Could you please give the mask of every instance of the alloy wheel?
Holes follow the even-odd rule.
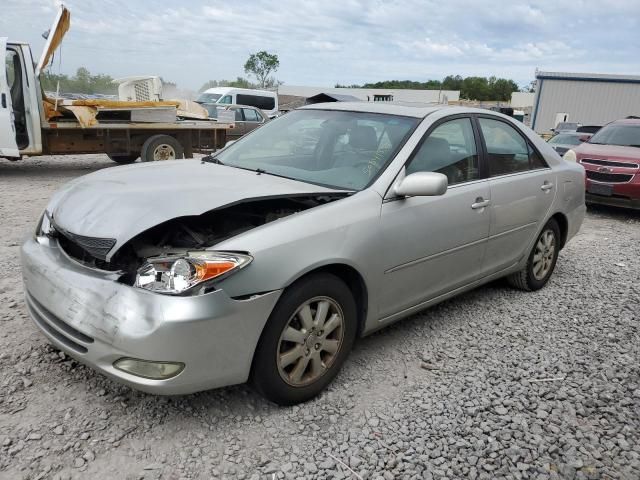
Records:
[[[542,280],[549,272],[552,266],[556,250],[556,242],[554,232],[549,229],[543,232],[539,238],[535,248],[532,265],[533,275],[536,280]]]
[[[282,379],[291,386],[300,387],[311,384],[316,381],[326,373],[336,359],[342,346],[344,335],[344,314],[339,304],[332,298],[323,296],[311,298],[298,307],[287,323],[279,339],[277,353],[277,362],[278,370]]]

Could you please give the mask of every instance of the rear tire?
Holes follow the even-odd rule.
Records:
[[[139,158],[139,154],[108,154],[109,158],[113,161],[119,164],[129,164],[134,162]]]
[[[508,276],[507,281],[511,286],[524,291],[533,291],[538,290],[545,286],[554,271],[557,260],[560,247],[560,230],[558,224],[554,219],[550,219],[543,228],[536,240],[528,259],[525,267],[521,270]]]
[[[286,289],[273,311],[264,329],[254,356],[250,383],[262,395],[276,404],[285,406],[307,401],[318,395],[336,376],[347,357],[355,340],[357,327],[357,313],[355,301],[348,286],[338,277],[325,273],[319,273],[303,278]]]
[[[141,158],[143,162],[180,159],[184,157],[184,149],[177,139],[169,135],[154,135],[146,140],[142,147],[141,154]]]

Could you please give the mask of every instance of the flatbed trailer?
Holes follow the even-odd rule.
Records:
[[[23,42],[9,42],[7,38],[0,36],[0,58],[5,58],[4,67],[0,67],[0,157],[17,160],[27,155],[106,153],[113,160],[119,163],[131,163],[139,157],[144,161],[192,157],[194,153],[209,153],[223,147],[227,140],[226,132],[235,127],[234,123],[225,123],[210,119],[195,120],[182,118],[178,115],[179,101],[142,102],[123,102],[107,100],[67,100],[47,98],[41,87],[40,74],[46,67],[70,26],[70,12],[62,5],[49,33],[43,54],[38,64],[34,66],[30,45]]]

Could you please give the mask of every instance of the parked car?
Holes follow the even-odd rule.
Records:
[[[640,119],[625,119],[609,123],[592,136],[588,141],[567,151],[563,159],[577,162],[585,168],[586,174],[586,202],[640,209]]]
[[[552,147],[560,156],[564,155],[566,151],[576,146],[589,139],[590,135],[582,133],[572,132],[568,132],[566,133],[560,133],[550,138],[548,142]]]
[[[580,123],[566,122],[561,122],[556,125],[556,127],[551,129],[551,130],[554,134],[572,132],[576,132],[577,130],[581,125]]]
[[[235,127],[227,132],[227,141],[233,141],[237,139],[262,125],[269,120],[266,114],[257,108],[243,105],[223,105],[212,103],[203,103],[202,105],[207,111],[210,118],[218,118],[218,114],[220,110],[229,110],[234,112],[235,116]]]
[[[252,106],[261,109],[269,118],[273,118],[278,115],[279,110],[278,103],[278,96],[276,92],[264,90],[258,90],[229,87],[216,87],[204,91],[196,101],[202,103],[234,104]]]
[[[280,404],[292,404],[313,398],[331,382],[348,356],[355,339],[444,300],[501,277],[522,290],[540,290],[550,279],[560,251],[577,232],[584,217],[584,169],[561,159],[535,132],[507,116],[479,109],[439,106],[423,107],[361,102],[311,105],[284,115],[209,157],[100,170],[68,184],[52,197],[33,234],[21,248],[26,305],[34,322],[54,345],[104,374],[140,390],[161,394],[181,394],[249,381],[265,397]]]

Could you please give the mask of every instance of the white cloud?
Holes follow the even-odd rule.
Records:
[[[539,0],[535,4],[527,0],[469,2],[462,0],[387,0],[383,1],[347,0],[300,1],[290,0],[248,0],[240,3],[220,0],[187,0],[169,3],[146,0],[66,0],[72,12],[72,27],[63,45],[62,71],[70,73],[80,66],[117,77],[135,74],[158,74],[185,87],[197,88],[208,79],[234,78],[244,74],[243,65],[249,54],[258,50],[265,50],[279,54],[281,66],[275,77],[292,84],[312,84],[357,83],[394,78],[422,80],[443,77],[448,74],[508,76],[523,84],[532,78],[536,67],[560,70],[580,70],[620,73],[639,73],[640,66],[637,54],[640,8],[638,0],[612,0],[608,2]],[[39,35],[49,27],[58,0],[4,0],[0,29],[3,35],[32,42],[36,58],[43,43]]]

